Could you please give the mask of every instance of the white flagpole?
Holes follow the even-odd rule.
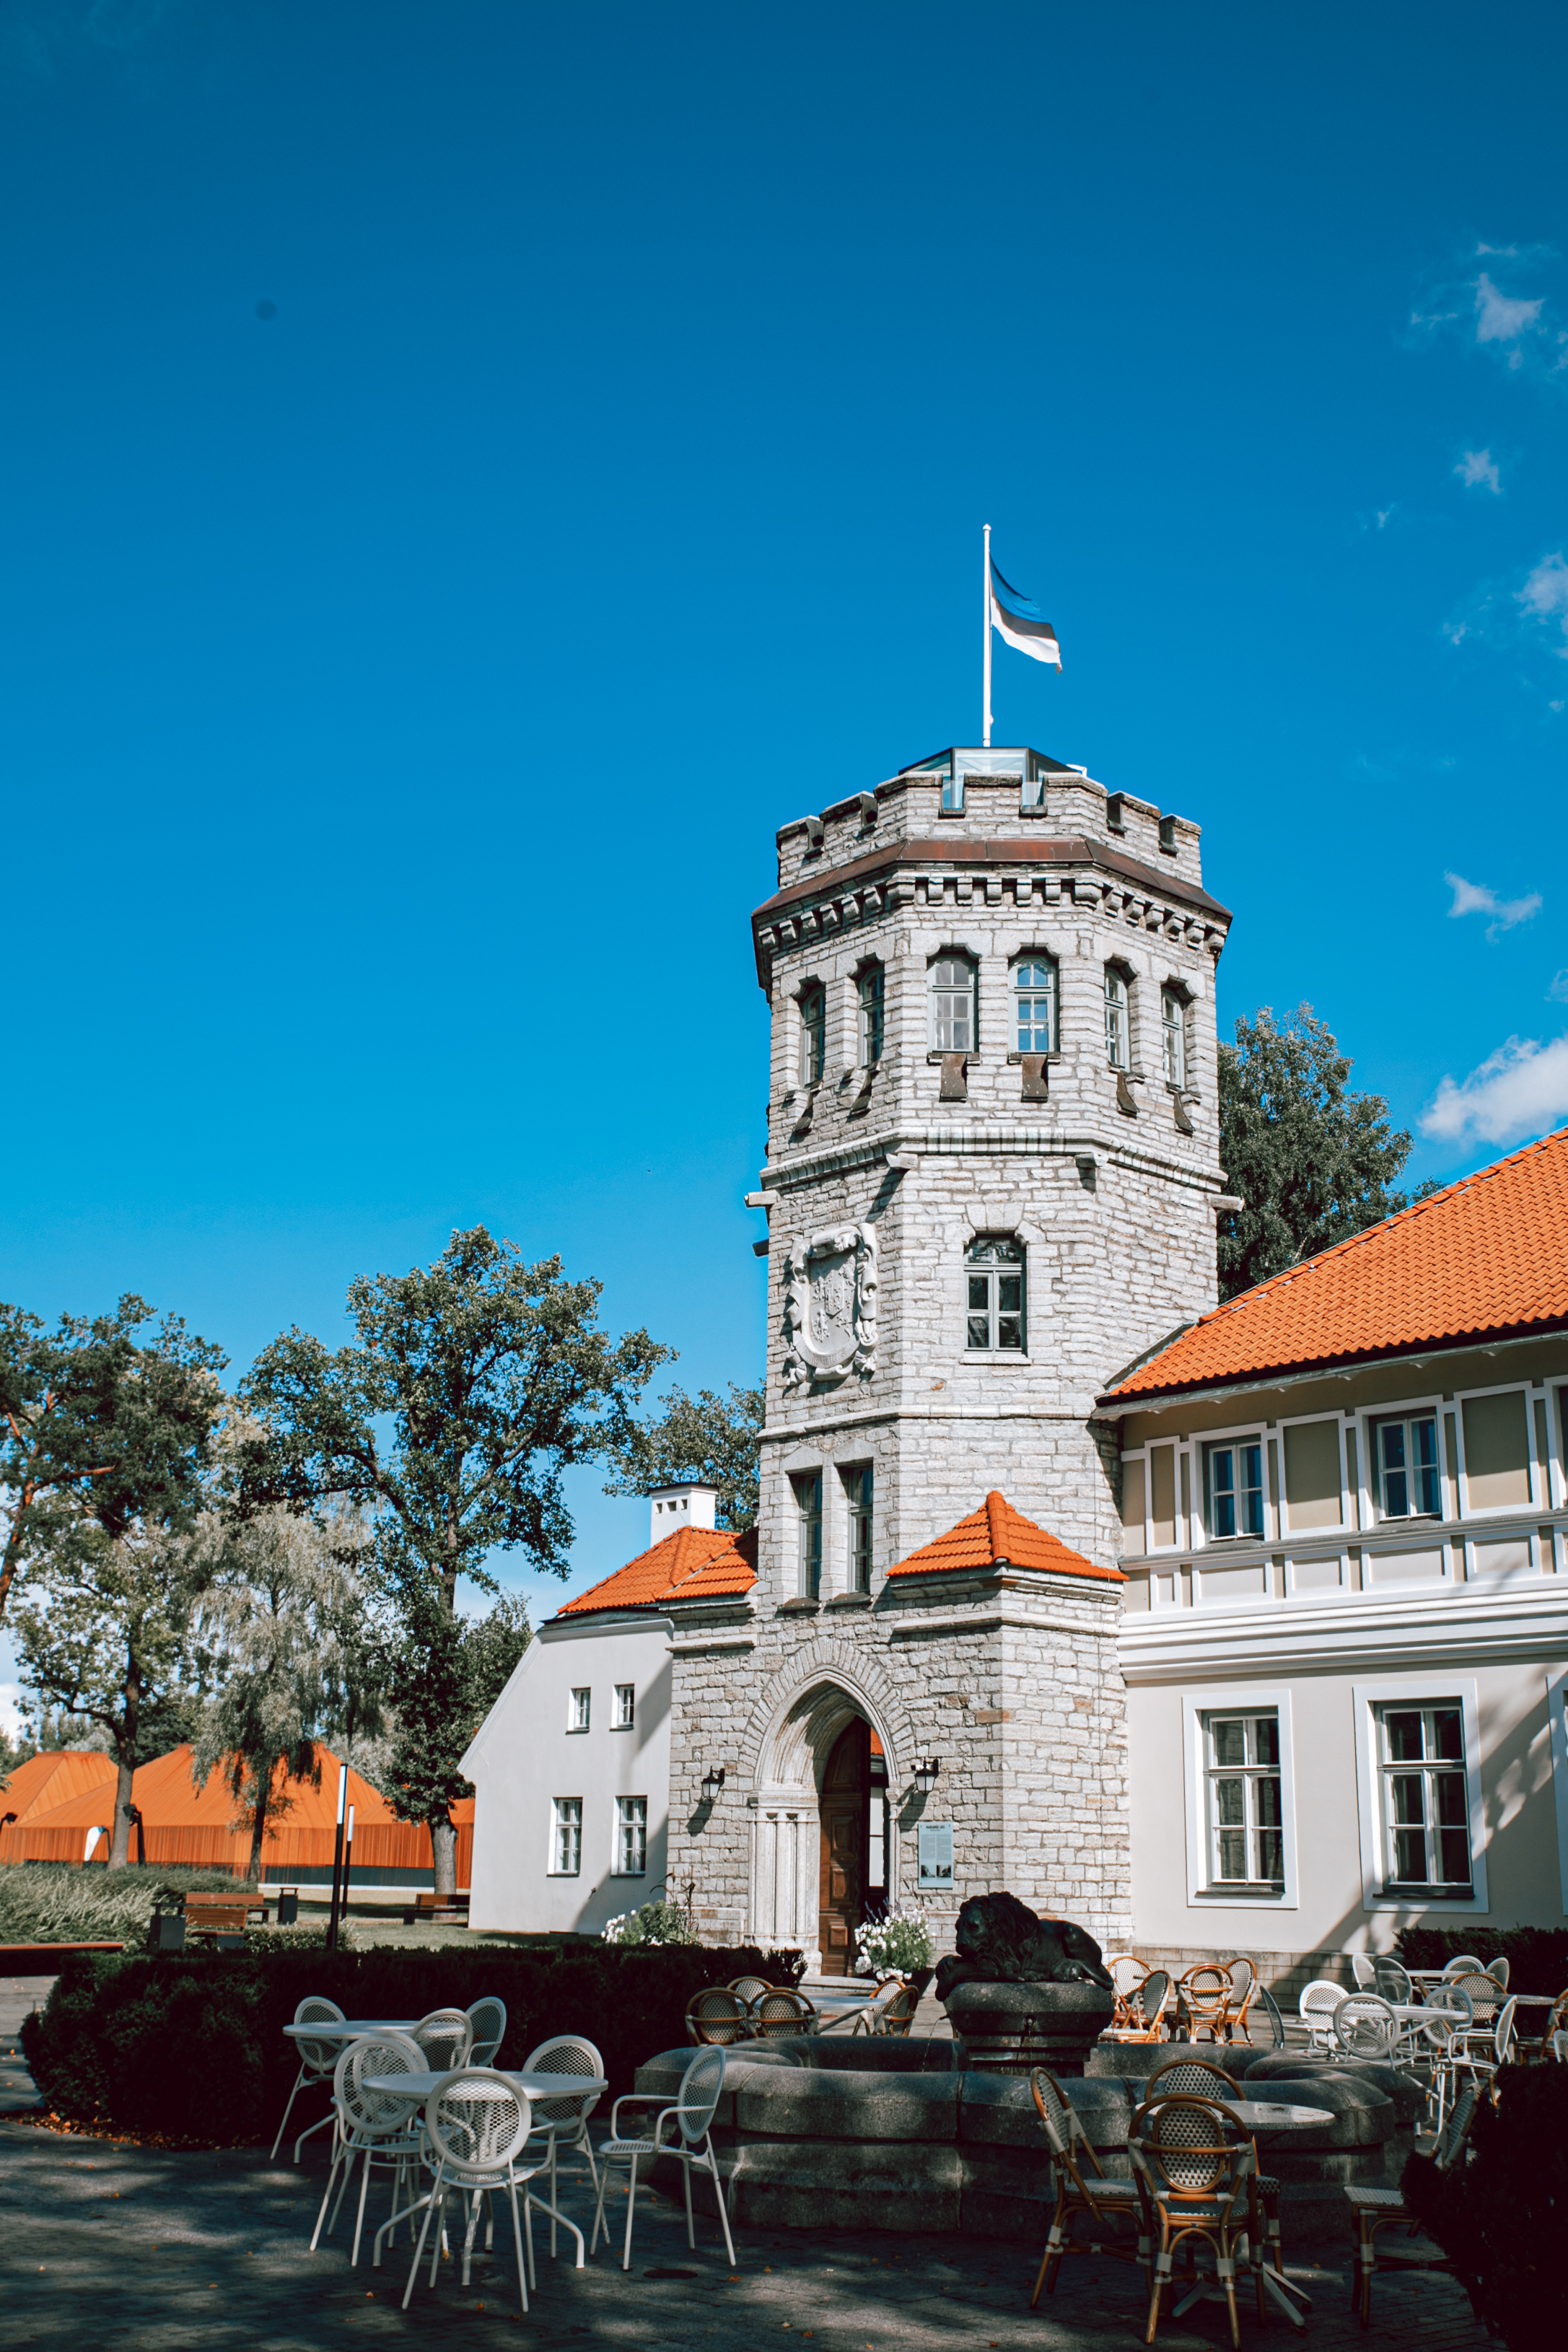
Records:
[[[983,712],[982,740],[984,748],[989,748],[992,720],[991,705],[991,596],[989,545],[991,526],[984,525],[983,581]]]

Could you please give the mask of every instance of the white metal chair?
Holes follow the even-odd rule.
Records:
[[[362,2159],[362,2176],[350,2266],[357,2266],[371,2168],[377,2163],[394,2172],[393,2202],[417,2172],[423,2143],[419,2121],[420,2097],[374,2086],[366,2078],[425,2073],[425,2056],[406,2034],[385,2031],[350,2042],[339,2057],[334,2076],[334,2101],[339,2126],[332,2162],[308,2250],[315,2252],[325,2223],[329,2232],[334,2228],[357,2159]],[[339,2192],[329,2221],[326,2220],[335,2184]]]
[[[444,2008],[428,2013],[412,2029],[410,2037],[424,2053],[426,2071],[439,2073],[458,2069],[468,2062],[475,2033],[470,2013],[456,2008]]]
[[[1552,2056],[1554,2061],[1561,2063],[1568,2063],[1568,2030],[1560,2030],[1552,2032],[1550,2040]]]
[[[1445,1978],[1461,1977],[1467,1974],[1482,1972],[1482,1964],[1478,1957],[1469,1955],[1456,1956],[1445,1964],[1442,1974]]]
[[[1376,1990],[1374,1958],[1370,1954],[1356,1953],[1350,1956],[1352,1969],[1355,1989],[1362,1990]]]
[[[1347,1997],[1344,1987],[1327,1979],[1313,1979],[1307,1984],[1300,1996],[1298,2009],[1300,2022],[1306,2031],[1313,2049],[1328,2051],[1334,2047],[1333,2022],[1334,2012]]]
[[[558,2155],[560,2148],[585,2157],[596,2194],[600,2180],[587,2123],[601,2095],[598,2091],[572,2092],[568,2088],[571,2077],[603,2077],[603,2059],[595,2046],[580,2036],[560,2036],[547,2040],[527,2057],[521,2072],[561,2076],[562,2095],[533,2098],[530,2141],[543,2140],[547,2143],[551,2205],[557,2204]],[[551,2221],[551,2253],[556,2249],[556,2222]]]
[[[1517,1997],[1511,1996],[1502,2004],[1489,2030],[1477,2018],[1469,2031],[1452,2034],[1446,2062],[1456,2081],[1459,2074],[1468,2074],[1479,2091],[1485,2086],[1495,2094],[1496,2075],[1512,2056]]]
[[[466,2012],[472,2030],[472,2038],[466,2062],[476,2068],[492,2066],[506,2032],[507,2011],[504,2001],[494,1996],[485,1996],[471,2005]]]
[[[684,2168],[688,2243],[695,2250],[691,2187],[692,2169],[705,2172],[713,2179],[727,2251],[732,2270],[737,2263],[727,2217],[726,2189],[711,2139],[711,2123],[723,2086],[727,2053],[720,2046],[700,2048],[685,2068],[674,2104],[662,2107],[654,2121],[651,2137],[622,2137],[620,2120],[622,2110],[631,2106],[658,2107],[657,2096],[627,2094],[615,2102],[611,2116],[611,2137],[599,2150],[602,2166],[590,2251],[595,2249],[601,2229],[608,2245],[611,2235],[603,2210],[612,2167],[623,2164],[628,2168],[628,2205],[622,2269],[629,2271],[639,2161],[664,2154],[679,2161]],[[664,2136],[672,2122],[679,2133],[679,2144]]]
[[[1506,1990],[1510,1983],[1511,1961],[1507,1956],[1500,1955],[1487,1964],[1485,1972],[1493,1976],[1500,1987]]]
[[[494,2070],[465,2068],[451,2073],[434,2090],[425,2109],[423,2126],[425,2160],[434,2167],[430,2189],[423,2200],[424,2215],[402,2305],[407,2310],[433,2217],[437,2221],[429,2284],[434,2285],[441,2255],[446,2198],[455,2189],[468,2209],[463,2245],[461,2284],[467,2287],[482,2203],[504,2189],[510,2205],[521,2303],[525,2314],[528,2308],[528,2284],[535,2281],[530,2212],[537,2200],[528,2186],[545,2162],[517,2163],[530,2134],[530,2103],[513,2084]],[[583,2241],[574,2223],[556,2214],[577,2240],[577,2266],[584,2266]],[[523,2207],[519,2216],[517,2191],[523,2189]]]
[[[1388,2002],[1382,1996],[1365,1990],[1346,1995],[1333,2013],[1333,2029],[1335,2046],[1347,2055],[1375,2059],[1393,2056],[1399,2036],[1398,2022]]]
[[[340,2037],[330,2037],[319,2041],[301,2039],[297,2043],[301,2063],[287,2103],[270,2157],[275,2161],[298,2090],[311,2084],[331,2084],[342,2042]],[[297,2025],[311,2023],[343,2023],[345,2014],[333,2001],[324,1997],[306,1997],[297,2007],[293,2022]],[[298,2165],[303,2142],[319,2130],[336,2125],[337,2111],[334,2105],[326,2117],[308,2127],[295,2143],[293,2161]]]
[[[1474,2015],[1470,2000],[1459,1985],[1449,1983],[1433,1988],[1419,2020],[1410,2021],[1417,2028],[1410,2055],[1418,2063],[1423,2060],[1432,2070],[1427,2096],[1436,2100],[1435,2128],[1441,2135],[1453,2074],[1450,2060],[1454,2037],[1469,2032]]]

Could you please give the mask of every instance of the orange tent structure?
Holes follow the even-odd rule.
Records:
[[[148,1864],[246,1871],[250,1853],[250,1831],[234,1826],[235,1802],[221,1769],[198,1790],[192,1770],[193,1749],[185,1744],[138,1769],[132,1779],[132,1801],[141,1809]],[[12,1775],[0,1812],[16,1810],[18,1820],[0,1832],[0,1862],[83,1860],[88,1831],[111,1821],[116,1774],[113,1760],[102,1755],[37,1758]],[[340,1759],[319,1742],[313,1752],[320,1780],[274,1779],[274,1807],[262,1850],[265,1884],[324,1885],[331,1878]],[[355,1808],[353,1886],[414,1888],[433,1883],[434,1860],[428,1830],[422,1824],[400,1822],[382,1795],[350,1768],[345,1801]],[[468,1885],[473,1837],[472,1800],[451,1808],[457,1829],[458,1886]],[[27,1773],[28,1813],[14,1800]],[[107,1843],[99,1840],[95,1859],[107,1859]]]

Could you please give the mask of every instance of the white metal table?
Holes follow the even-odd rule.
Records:
[[[460,2101],[467,2097],[477,2099],[487,2095],[486,2077],[497,2074],[528,2100],[601,2094],[609,2088],[607,2077],[486,2068],[473,2071],[475,2078],[471,2085],[465,2083],[465,2070],[412,2071],[402,2074],[365,2076],[365,2086],[388,2094],[407,2095],[412,2102],[433,2097],[438,2084],[447,2084],[444,2096]],[[557,2222],[568,2229],[576,2241],[576,2268],[585,2267],[584,2242],[580,2230],[549,2200],[528,2189],[531,2203],[550,2216],[552,2252]],[[376,2234],[371,2263],[380,2265],[382,2238],[429,2201],[428,2194],[410,2207],[395,2212]]]
[[[409,2033],[421,2022],[419,2019],[382,2020],[331,2020],[310,2023],[289,2023],[282,2028],[284,2035],[297,2042],[308,2039],[326,2041],[356,2039],[390,2032]]]

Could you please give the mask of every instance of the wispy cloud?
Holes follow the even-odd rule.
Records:
[[[1560,658],[1568,658],[1568,564],[1561,549],[1539,562],[1516,593],[1516,600],[1525,614],[1549,630],[1555,627],[1564,641],[1553,648]]]
[[[1556,1003],[1568,1003],[1568,968],[1563,968],[1554,975],[1545,992],[1545,1001]]]
[[[1536,915],[1543,902],[1540,892],[1532,892],[1512,901],[1500,900],[1488,886],[1474,884],[1450,870],[1444,877],[1454,892],[1453,901],[1448,910],[1450,919],[1478,913],[1489,917],[1487,936],[1490,940]]]
[[[1492,458],[1490,447],[1479,450],[1466,450],[1452,470],[1468,488],[1483,488],[1500,496],[1501,488],[1498,465]]]
[[[1568,557],[1562,548],[1542,556],[1523,576],[1481,583],[1442,625],[1442,633],[1455,647],[1470,642],[1505,650],[1532,645],[1560,659],[1568,661]]]
[[[1502,362],[1509,370],[1534,379],[1563,379],[1568,373],[1568,332],[1558,324],[1561,257],[1548,247],[1480,244],[1459,264],[1464,275],[1429,284],[1412,307],[1408,322],[1414,338],[1424,342],[1451,336]],[[1477,260],[1491,265],[1469,274]],[[1547,289],[1534,292],[1531,280]]]
[[[1545,1043],[1511,1036],[1459,1083],[1446,1075],[1420,1123],[1424,1134],[1456,1142],[1469,1137],[1504,1145],[1546,1130],[1568,1115],[1568,1036]]]
[[[1474,284],[1475,341],[1480,344],[1494,342],[1516,347],[1508,354],[1511,367],[1522,365],[1522,353],[1516,348],[1522,337],[1540,329],[1545,298],[1524,299],[1509,297],[1496,287],[1484,270]]]

